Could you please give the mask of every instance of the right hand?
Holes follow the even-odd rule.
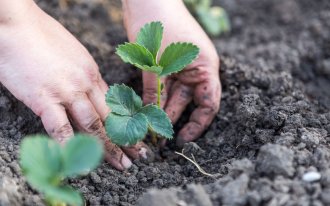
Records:
[[[148,156],[150,150],[142,142],[132,147],[122,149],[111,143],[106,135],[103,122],[110,111],[105,102],[105,97],[108,87],[100,75],[97,65],[86,49],[64,28],[56,21],[45,13],[32,1],[23,18],[19,20],[14,18],[4,22],[0,21],[0,81],[16,98],[20,100],[32,110],[36,115],[40,116],[43,124],[48,134],[53,137],[61,143],[65,143],[68,139],[74,135],[72,124],[82,131],[99,137],[103,140],[105,147],[105,159],[112,165],[119,170],[123,170],[130,167],[132,163],[123,151],[131,157],[135,158]]]

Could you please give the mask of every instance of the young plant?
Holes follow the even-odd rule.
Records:
[[[216,6],[211,6],[211,0],[184,0],[185,3],[190,11],[196,18],[200,23],[207,33],[213,36],[217,36],[221,34],[222,33],[230,31],[230,24],[229,19],[227,13],[223,8]]]
[[[161,22],[152,22],[143,26],[137,35],[136,43],[126,43],[118,46],[116,52],[123,61],[131,64],[142,70],[156,74],[157,78],[157,106],[153,105],[142,106],[142,100],[132,89],[124,85],[117,85],[111,86],[106,96],[106,101],[111,110],[111,112],[106,120],[106,130],[111,140],[116,144],[125,146],[132,145],[143,139],[149,130],[153,135],[157,134],[168,139],[172,138],[173,133],[172,124],[164,111],[160,107],[161,92],[164,87],[161,82],[161,78],[179,72],[196,59],[199,53],[199,48],[191,43],[181,42],[173,43],[166,47],[159,59],[158,57],[163,35],[163,27]]]
[[[65,206],[67,205],[78,206],[85,205],[81,195],[72,188],[63,184],[63,180],[69,177],[74,177],[80,175],[86,174],[91,170],[97,167],[101,160],[103,153],[102,145],[98,141],[96,138],[92,138],[85,135],[80,134],[71,139],[62,147],[54,140],[45,136],[39,135],[31,137],[27,137],[22,141],[20,151],[20,165],[25,176],[29,184],[38,191],[44,194],[47,203],[52,206]]]

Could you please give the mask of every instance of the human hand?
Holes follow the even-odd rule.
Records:
[[[108,88],[99,72],[98,67],[89,53],[71,34],[56,21],[42,11],[32,0],[28,7],[24,8],[24,18],[9,18],[5,21],[0,21],[0,81],[14,96],[30,108],[36,115],[40,116],[43,124],[49,135],[53,137],[61,143],[65,143],[73,134],[73,125],[81,131],[100,137],[103,141],[105,146],[105,159],[117,169],[123,170],[131,166],[131,162],[126,154],[134,158],[145,157],[150,153],[148,147],[142,143],[132,147],[122,149],[111,143],[106,135],[103,123],[109,111],[105,101],[105,94]]]
[[[197,107],[192,113],[188,123],[179,131],[177,139],[177,145],[182,147],[184,143],[194,140],[200,136],[206,128],[210,125],[220,106],[221,88],[219,77],[219,59],[216,51],[212,43],[200,26],[189,13],[181,0],[166,1],[148,0],[133,1],[131,0],[123,0],[124,23],[127,31],[129,40],[134,42],[139,29],[146,23],[153,21],[161,21],[164,26],[164,32],[161,51],[162,52],[166,46],[173,42],[190,42],[196,45],[200,48],[200,55],[195,61],[181,72],[168,77],[162,80],[165,84],[165,88],[162,93],[162,105],[173,123],[177,121],[186,107],[193,99]],[[156,75],[145,72],[143,74],[143,95],[144,103],[156,103],[157,91]]]

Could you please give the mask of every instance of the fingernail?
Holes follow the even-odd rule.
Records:
[[[123,155],[121,161],[122,166],[126,169],[130,168],[132,165],[132,163],[129,158],[125,155]]]

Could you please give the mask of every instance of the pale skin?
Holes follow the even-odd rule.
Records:
[[[62,26],[55,20],[44,12],[31,0],[1,0],[0,5],[0,81],[15,97],[21,101],[40,117],[48,134],[63,144],[73,135],[73,128],[99,137],[104,143],[106,152],[105,159],[118,170],[125,170],[132,165],[130,158],[151,158],[152,155],[149,148],[142,142],[129,148],[120,148],[110,142],[105,133],[103,123],[109,111],[105,101],[105,96],[108,86],[101,77],[96,63],[86,49]],[[129,40],[134,41],[137,32],[145,23],[156,20],[163,22],[165,28],[163,47],[172,42],[181,41],[192,42],[200,47],[201,51],[199,58],[182,72],[164,79],[166,86],[162,100],[162,104],[174,124],[190,101],[194,100],[198,107],[192,113],[189,121],[178,134],[177,142],[180,147],[185,142],[192,141],[201,135],[211,122],[219,108],[221,89],[219,78],[219,60],[214,47],[209,39],[184,6],[181,0],[166,1],[152,0],[140,0],[138,4],[133,0],[123,0],[123,12]],[[154,76],[143,73],[143,98],[145,103],[155,102],[156,81]]]

